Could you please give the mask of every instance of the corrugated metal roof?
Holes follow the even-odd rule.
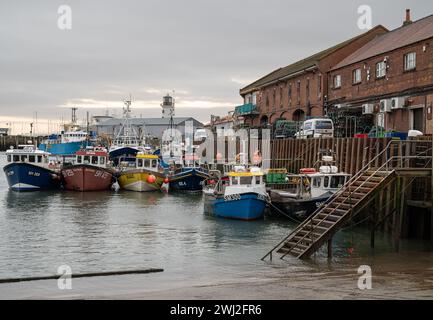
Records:
[[[257,89],[268,83],[270,83],[280,79],[289,77],[301,71],[317,66],[318,62],[332,53],[352,42],[366,35],[366,34],[374,32],[379,29],[388,30],[380,24],[372,29],[364,33],[345,41],[327,49],[319,52],[313,55],[301,60],[282,68],[277,69],[240,90],[241,94]]]
[[[150,126],[155,125],[168,126],[170,121],[170,118],[131,118],[129,122],[133,125],[141,126],[143,125]],[[125,120],[121,118],[112,118],[114,119],[109,119],[98,124],[96,125],[99,126],[114,126],[122,124]],[[174,117],[173,119],[173,123],[174,125],[178,125],[188,120],[191,120],[197,122],[201,125],[202,125],[202,123],[191,117]]]
[[[380,35],[375,38],[336,65],[333,70],[353,64],[375,56],[383,54],[429,38],[433,38],[433,14],[404,26],[400,27],[382,35]]]

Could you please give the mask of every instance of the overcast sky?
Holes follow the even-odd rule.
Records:
[[[132,94],[132,106],[135,116],[161,116],[159,105],[162,95],[174,89],[177,102],[176,116],[193,116],[202,121],[208,121],[210,114],[223,115],[241,102],[238,89],[277,68],[291,63],[363,32],[357,26],[358,6],[365,4],[372,6],[373,25],[381,24],[391,29],[402,25],[406,8],[411,8],[413,21],[433,13],[433,0],[356,1],[346,0],[324,1],[298,0],[140,0],[106,1],[78,0],[44,1],[0,1],[0,126],[7,121],[31,121],[37,111],[38,121],[70,119],[70,107],[79,106],[79,119],[84,118],[86,109],[93,115],[104,114],[107,108],[120,114],[123,100]],[[68,4],[72,10],[72,30],[60,30],[57,25],[58,6]]]

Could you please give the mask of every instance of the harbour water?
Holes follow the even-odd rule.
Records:
[[[168,293],[175,282],[179,286],[206,285],[243,279],[254,279],[259,282],[271,279],[289,279],[303,274],[307,279],[314,274],[324,281],[322,286],[329,286],[322,275],[330,272],[336,277],[349,274],[356,278],[358,265],[367,264],[392,274],[397,271],[418,269],[425,273],[433,271],[433,255],[426,251],[432,249],[428,242],[412,240],[402,243],[402,251],[398,254],[393,252],[391,238],[386,235],[378,235],[374,255],[369,247],[369,231],[362,228],[347,228],[337,235],[334,244],[334,257],[331,264],[327,260],[325,251],[317,253],[315,260],[301,261],[291,257],[284,261],[264,262],[259,259],[295,227],[294,223],[282,218],[268,218],[259,221],[247,222],[220,219],[203,215],[203,200],[201,194],[165,194],[158,192],[143,193],[122,191],[112,192],[69,192],[65,191],[20,193],[9,191],[5,177],[2,171],[0,177],[0,278],[40,276],[55,275],[60,265],[69,265],[75,273],[97,272],[153,268],[164,268],[164,273],[141,276],[149,288],[165,288]],[[42,289],[30,283],[17,285],[0,284],[0,298],[17,297],[38,297],[51,290],[53,297],[60,293],[53,289]],[[122,288],[127,291],[137,285],[136,277],[124,277]],[[5,164],[4,154],[0,154],[0,168]],[[91,294],[91,289],[82,290],[79,295]],[[420,276],[418,271],[413,271],[414,276]],[[355,279],[351,285],[356,288]],[[115,294],[116,288],[109,292]],[[85,280],[80,280],[84,286]]]

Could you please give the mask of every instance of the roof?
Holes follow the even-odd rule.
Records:
[[[170,118],[130,118],[129,122],[133,125],[140,126],[144,125],[149,126],[157,126],[159,125],[164,126],[168,126],[170,122]],[[122,124],[125,120],[122,118],[111,118],[96,125],[99,126],[114,126]],[[202,123],[191,117],[173,117],[173,124],[176,126],[184,122],[189,120],[194,121],[202,125]]]
[[[321,60],[326,57],[338,50],[351,43],[366,35],[367,34],[375,32],[380,29],[387,30],[384,26],[379,25],[368,31],[350,39],[340,43],[334,46],[319,52],[285,67],[280,68],[274,71],[243,88],[240,91],[241,94],[246,93],[259,88],[266,84],[279,80],[283,78],[287,78],[297,73],[312,67],[316,67]]]
[[[433,37],[433,15],[430,15],[409,24],[402,26],[387,33],[378,36],[344,59],[333,68],[333,70],[341,68],[378,55],[398,49],[423,40]]]

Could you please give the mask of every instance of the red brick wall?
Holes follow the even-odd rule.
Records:
[[[354,101],[359,101],[371,98],[381,95],[398,93],[409,89],[433,84],[433,43],[427,47],[426,53],[422,49],[424,42],[412,46],[399,49],[389,53],[383,54],[343,68],[330,72],[328,78],[329,82],[328,86],[329,100],[331,102],[341,98],[349,102]],[[404,54],[410,52],[416,52],[416,71],[403,71],[404,61]],[[376,63],[383,60],[387,55],[389,68],[386,73],[386,78],[376,79]],[[361,68],[362,76],[362,84],[352,85],[352,71],[357,68]],[[340,89],[334,89],[332,81],[333,77],[339,73],[342,78],[342,85]],[[370,80],[366,81],[367,70],[370,70]]]

